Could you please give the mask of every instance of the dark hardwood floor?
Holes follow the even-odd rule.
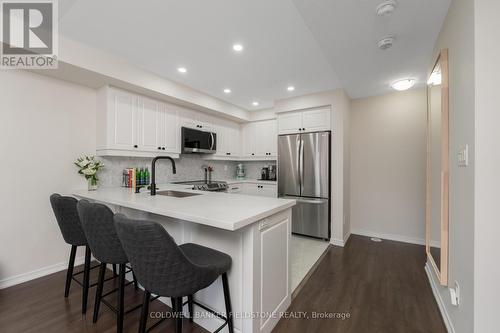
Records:
[[[81,309],[82,288],[76,283],[72,283],[69,298],[64,298],[65,271],[63,271],[15,286],[0,291],[0,333],[31,332],[35,333],[45,332],[49,333],[56,332],[116,332],[116,318],[114,312],[101,303],[99,321],[93,325],[92,320],[95,291],[95,287],[90,289],[87,313],[83,315]],[[125,288],[125,310],[142,303],[142,290],[136,291],[132,284]],[[125,315],[124,332],[138,332],[140,309]],[[167,319],[151,331],[153,332],[175,332],[173,319]],[[201,333],[208,332],[196,324],[190,324],[186,319],[183,323],[183,333]],[[154,301],[150,307],[151,311],[169,312],[170,308],[158,301]],[[118,286],[116,279],[105,283],[104,293]],[[91,275],[91,283],[97,281],[97,269],[93,269]],[[115,306],[116,293],[105,298]],[[159,320],[156,319],[148,319],[148,328]],[[107,276],[111,276],[112,272],[108,269]],[[82,270],[81,266],[74,271]],[[83,275],[79,275],[80,281]]]
[[[330,247],[324,259],[293,301],[289,311],[299,316],[299,312],[305,312],[310,319],[283,318],[274,329],[275,333],[331,332],[352,333],[446,333],[445,328],[424,271],[425,253],[423,246],[387,241],[376,243],[365,237],[352,236],[345,248]],[[69,299],[63,297],[65,277],[65,272],[60,272],[0,291],[0,332],[115,332],[115,315],[102,304],[98,323],[92,324],[92,315],[95,287],[90,290],[87,315],[81,315],[81,288],[73,282]],[[126,291],[126,308],[141,303],[142,291],[137,292],[131,284]],[[127,315],[124,324],[126,332],[137,332],[139,320],[139,310]],[[339,313],[350,317],[343,319],[311,319],[313,312],[318,313]],[[166,320],[152,332],[174,332],[173,320]],[[207,332],[200,327],[185,320],[183,332]],[[156,300],[151,307],[151,311],[169,311],[168,307]],[[107,282],[106,289],[114,288],[116,284]],[[97,271],[93,269],[92,275],[95,282]],[[148,327],[156,321],[149,319]],[[114,301],[113,295],[107,298]]]
[[[425,260],[425,250],[423,246],[387,241],[379,243],[373,242],[368,237],[352,236],[345,248],[331,246],[321,263],[292,303],[288,311],[306,312],[310,319],[314,310],[317,313],[323,312],[350,315],[349,319],[311,319],[306,320],[291,318],[282,319],[274,329],[274,333],[330,332],[355,333],[447,333],[424,270]]]

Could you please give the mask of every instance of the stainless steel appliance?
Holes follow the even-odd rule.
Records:
[[[278,193],[279,197],[295,199],[297,203],[292,210],[292,233],[300,234],[330,240],[330,218],[331,214],[330,195],[330,158],[331,154],[330,143],[331,132],[327,132],[321,132],[286,135],[279,136],[278,143]]]
[[[217,137],[216,133],[205,131],[184,127],[183,126],[181,130],[182,136],[182,153],[216,153],[217,145]]]
[[[241,180],[244,179],[245,179],[246,173],[244,165],[240,163],[240,164],[237,165],[236,174],[236,178]]]
[[[271,180],[275,181],[276,179],[276,166],[274,165],[269,165],[268,167],[269,171],[269,175],[268,179]]]
[[[207,182],[203,180],[198,180],[196,181],[188,181],[176,182],[173,184],[179,184],[192,185],[192,189],[195,190],[207,191],[218,192],[223,192],[227,191],[228,187],[228,186],[227,182],[221,181],[215,181]]]

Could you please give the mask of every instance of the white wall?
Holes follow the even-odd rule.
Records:
[[[351,143],[351,232],[355,234],[371,235],[424,244],[425,240],[425,193],[426,151],[426,89],[416,89],[405,92],[397,92],[381,96],[352,100],[350,133]]]
[[[82,153],[95,154],[96,91],[91,89],[23,71],[3,71],[0,75],[0,88],[2,95],[0,102],[0,149],[1,153],[0,172],[2,183],[0,187],[0,201],[2,205],[0,240],[0,288],[24,280],[22,275],[43,268],[58,270],[66,264],[70,248],[63,241],[48,200],[52,192],[68,192],[73,189],[86,186],[82,177],[77,174],[73,161]]]
[[[500,71],[500,46],[497,39],[500,34],[500,21],[498,17],[500,10],[500,2],[489,0],[475,0],[475,55],[476,112],[475,125],[476,142],[475,203],[475,245],[474,256],[475,316],[474,320],[476,333],[498,332],[499,328],[498,318],[499,310],[498,299],[500,295],[500,246],[498,240],[500,233],[499,205],[500,173],[500,132],[498,128],[500,123],[500,97],[498,85],[498,78]]]
[[[449,317],[451,324],[451,329],[458,333],[473,333],[474,325],[474,175],[475,163],[473,157],[475,153],[475,141],[474,118],[475,100],[474,65],[474,2],[469,0],[453,0],[435,46],[434,55],[429,61],[429,72],[432,67],[440,49],[449,48],[449,110],[450,142],[449,215],[449,282],[452,287],[455,280],[459,282],[461,289],[461,305],[457,307],[451,305],[448,288],[440,287],[435,275],[431,274],[432,280],[437,289],[438,301],[443,304],[445,311],[445,318]],[[459,168],[457,164],[457,152],[461,144],[469,144],[469,168]],[[493,331],[484,330],[479,332],[484,333]]]
[[[332,161],[331,165],[332,171],[331,183],[332,193],[332,199],[331,244],[343,246],[347,240],[350,228],[349,223],[349,210],[343,209],[349,206],[349,197],[344,196],[344,184],[349,181],[348,172],[345,168],[349,163],[344,161],[349,157],[348,148],[348,136],[344,128],[344,123],[349,123],[350,99],[342,89],[336,90],[279,100],[275,101],[274,112],[281,112],[299,110],[322,106],[331,106],[332,110],[331,124],[332,134]]]

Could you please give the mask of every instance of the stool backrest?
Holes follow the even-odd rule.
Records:
[[[98,203],[91,203],[86,200],[80,200],[77,207],[83,229],[87,238],[88,243],[94,257],[102,263],[119,264],[129,262],[123,249],[115,229],[113,218],[114,214],[109,207]]]
[[[65,242],[71,245],[81,246],[87,244],[87,242],[79,217],[77,210],[77,206],[78,200],[72,197],[66,196],[62,196],[59,194],[52,194],[50,197],[50,202],[63,238]]]
[[[121,214],[115,214],[115,224],[118,235],[139,283],[152,293],[158,295],[172,297],[177,297],[191,295],[200,289],[200,285],[206,286],[218,276],[217,271],[210,266],[202,266],[196,265],[189,260],[164,228],[156,222],[130,219]]]

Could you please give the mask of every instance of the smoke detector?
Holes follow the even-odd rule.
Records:
[[[379,40],[378,44],[378,48],[382,50],[386,50],[392,47],[395,40],[395,37],[392,35],[388,35]]]
[[[396,9],[397,5],[397,2],[394,0],[387,0],[389,1],[385,1],[379,5],[376,9],[376,12],[378,16],[389,16],[393,14]]]

